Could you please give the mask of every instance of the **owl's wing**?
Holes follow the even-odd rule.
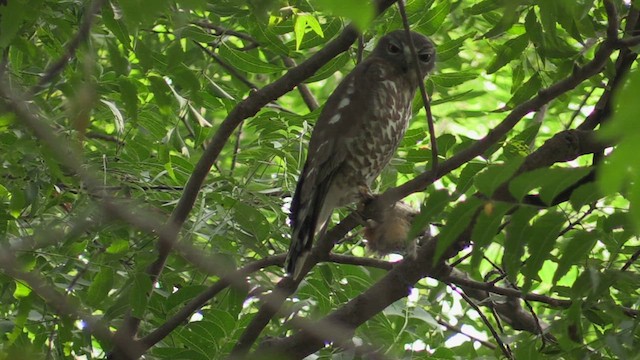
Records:
[[[328,193],[335,176],[343,163],[347,153],[347,144],[359,132],[361,121],[367,121],[367,109],[371,101],[372,82],[379,81],[384,73],[384,63],[374,58],[369,58],[358,66],[345,78],[328,99],[312,133],[306,162],[297,184],[296,190],[292,200],[290,217],[293,232],[286,264],[286,272],[297,277],[296,270],[302,256],[311,249],[318,225],[322,226],[330,215],[330,211],[323,210]]]

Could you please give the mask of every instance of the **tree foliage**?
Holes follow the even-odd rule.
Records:
[[[0,5],[0,359],[113,358],[181,359],[258,358],[399,358],[633,359],[640,350],[639,312],[640,198],[639,72],[636,59],[640,38],[638,1],[598,0],[408,0],[405,13],[412,30],[428,35],[437,45],[438,67],[425,83],[435,121],[438,163],[436,167],[421,95],[414,100],[415,115],[395,158],[373,186],[379,196],[368,204],[341,209],[334,214],[334,226],[311,253],[308,272],[299,282],[283,275],[282,265],[289,241],[288,207],[305,154],[306,145],[321,106],[342,78],[371,50],[377,38],[404,25],[394,1],[260,0],[5,0]],[[410,234],[421,239],[416,257],[375,257],[366,250],[360,226],[382,204],[402,200],[417,210]]]

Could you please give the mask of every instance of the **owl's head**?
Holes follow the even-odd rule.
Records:
[[[412,55],[409,43],[404,30],[395,30],[382,37],[373,52],[374,56],[385,59],[395,66],[399,72],[413,74],[415,73],[414,66],[414,58]],[[434,45],[428,37],[416,32],[410,32],[411,38],[418,56],[419,65],[423,76],[432,71],[435,65],[436,57],[436,50]]]

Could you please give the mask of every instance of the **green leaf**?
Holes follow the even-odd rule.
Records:
[[[207,354],[216,353],[218,339],[222,339],[228,336],[220,326],[214,322],[203,320],[204,321],[192,322],[181,329],[178,334],[182,341],[186,344],[188,348],[195,350],[202,354],[207,355]]]
[[[294,25],[294,33],[296,41],[296,50],[299,50],[300,45],[304,37],[306,30],[307,25],[305,19],[306,15],[304,16],[297,16]]]
[[[133,81],[129,79],[121,76],[118,80],[120,99],[124,104],[125,110],[128,116],[135,120],[138,115],[138,100],[137,96],[138,92],[137,88]]]
[[[538,74],[534,74],[523,84],[516,90],[512,97],[507,103],[507,108],[512,108],[522,103],[537,94],[540,89],[541,89],[542,81]]]
[[[211,34],[204,31],[201,27],[193,25],[189,25],[182,28],[176,29],[174,33],[178,39],[187,39],[195,41],[201,43],[206,43],[204,44],[215,42],[217,39],[217,37]]]
[[[87,291],[86,303],[92,306],[98,306],[103,303],[105,298],[107,298],[109,291],[113,288],[114,280],[114,273],[113,269],[106,267],[102,267],[93,279]]]
[[[13,293],[13,297],[18,300],[28,297],[31,293],[32,292],[31,288],[27,286],[27,285],[20,281],[15,281],[15,289]]]
[[[421,207],[420,213],[413,220],[409,234],[406,238],[413,239],[415,238],[426,229],[432,219],[438,214],[440,214],[451,200],[450,194],[446,190],[442,189],[443,190],[437,190],[430,194],[427,200]]]
[[[467,227],[477,213],[478,208],[482,205],[482,201],[473,196],[472,198],[458,204],[455,207],[447,218],[446,225],[442,230],[438,236],[436,250],[434,254],[434,258],[435,260],[439,259],[450,246],[454,243]]]
[[[261,44],[268,46],[270,50],[277,52],[279,55],[288,56],[290,51],[288,47],[287,47],[273,30],[271,26],[260,21],[251,16],[245,25],[257,39]],[[302,45],[301,48],[305,48]]]
[[[0,49],[6,48],[12,41],[18,32],[24,21],[27,10],[34,11],[38,11],[38,8],[29,7],[27,0],[12,0],[6,2],[6,4],[0,6]]]
[[[323,80],[334,74],[335,72],[340,70],[346,65],[350,58],[347,53],[343,53],[329,61],[323,66],[313,75],[304,81],[306,83],[312,83],[318,81]]]
[[[153,347],[150,351],[152,355],[157,357],[161,359],[176,360],[211,360],[207,353],[203,353],[190,349],[179,347]]]
[[[219,49],[219,54],[226,62],[239,69],[251,73],[260,73],[264,74],[278,72],[283,69],[279,66],[273,65],[262,60],[257,56],[252,53],[234,50],[227,46],[221,46]]]
[[[602,194],[598,186],[595,182],[591,182],[586,184],[582,185],[573,191],[569,200],[574,210],[578,211],[585,205],[593,203],[598,200],[602,198]]]
[[[296,50],[299,49],[305,34],[307,28],[309,28],[321,37],[325,37],[323,31],[319,23],[316,18],[312,15],[308,14],[298,14],[296,18],[294,25],[294,33],[296,40]]]
[[[466,40],[474,36],[476,32],[471,32],[452,40],[447,41],[442,44],[437,46],[437,62],[441,63],[453,58],[458,59],[460,48],[464,42]]]
[[[106,27],[125,48],[131,50],[132,46],[130,35],[125,23],[118,19],[116,19],[111,6],[104,6],[102,12],[102,20]]]
[[[130,72],[130,64],[127,58],[122,55],[120,49],[115,41],[108,41],[107,45],[109,53],[109,57],[114,70],[118,75],[123,76],[127,76]]]
[[[470,15],[478,15],[482,14],[498,9],[504,5],[502,1],[490,0],[485,0],[472,4],[474,5],[469,8],[465,11]]]
[[[476,79],[479,75],[477,73],[469,71],[460,71],[462,72],[450,73],[438,73],[429,77],[436,85],[441,86],[446,88],[451,87],[457,86],[465,82]]]
[[[600,235],[597,231],[574,231],[571,238],[565,245],[560,252],[560,257],[558,261],[558,266],[553,277],[553,283],[555,284],[565,275],[566,275],[572,266],[584,261],[588,256],[591,250],[597,242]]]
[[[475,177],[474,182],[477,189],[488,197],[491,197],[496,189],[511,178],[521,165],[525,158],[515,158],[504,164],[492,165],[489,166]]]
[[[118,239],[114,241],[113,241],[106,250],[106,253],[111,254],[117,254],[126,253],[129,249],[129,241],[124,239]]]
[[[243,203],[238,202],[238,203],[234,205],[236,218],[238,223],[244,230],[253,235],[258,240],[266,239],[270,229],[268,221],[262,213],[258,209]]]
[[[473,185],[476,175],[487,166],[487,164],[478,162],[469,162],[462,170],[459,177],[457,182],[456,193],[463,194],[467,192],[469,188]]]
[[[531,42],[539,46],[544,46],[545,44],[542,27],[538,20],[533,8],[528,11],[528,12],[525,18],[525,24],[526,34],[528,35]]]
[[[495,25],[495,26],[483,35],[483,38],[491,38],[495,37],[504,33],[508,30],[518,21],[520,13],[516,9],[518,4],[507,2],[501,12],[501,17],[499,21]]]
[[[180,305],[193,299],[207,289],[207,287],[203,285],[189,285],[181,288],[174,292],[168,297],[164,303],[164,310],[169,311]]]
[[[147,273],[143,272],[137,272],[133,277],[133,282],[129,296],[129,303],[131,307],[131,312],[134,317],[142,318],[147,307],[149,296],[152,290],[152,283]]]
[[[173,103],[171,94],[171,90],[164,78],[157,76],[150,76],[146,78],[150,81],[150,87],[152,91],[154,96],[154,100],[158,106],[162,109],[170,110]]]
[[[444,104],[453,102],[464,101],[470,100],[486,94],[486,92],[482,91],[466,90],[468,91],[463,91],[459,93],[453,94],[436,99],[433,99],[430,104],[432,107],[440,104]],[[418,111],[422,108],[422,100],[420,99],[413,107],[414,113]]]
[[[551,204],[554,198],[569,187],[577,182],[589,173],[591,169],[585,168],[542,168],[527,172],[519,175],[509,182],[509,189],[511,193],[516,199],[520,200],[532,190],[536,188],[540,188],[540,199],[547,204]]]
[[[640,125],[637,120],[637,115],[640,111],[640,102],[632,96],[640,91],[640,71],[636,69],[628,75],[624,85],[614,95],[614,112],[612,118],[603,127],[601,136],[608,140],[615,139],[618,143],[615,149],[607,159],[602,167],[598,177],[598,183],[602,192],[606,194],[612,194],[624,190],[626,197],[630,202],[630,214],[633,220],[636,231],[640,231],[640,182],[638,176],[640,169],[637,159],[637,155],[640,151]]]
[[[515,282],[517,274],[519,273],[521,266],[521,259],[524,254],[524,247],[530,239],[530,227],[529,222],[537,213],[537,209],[529,207],[521,207],[511,216],[511,220],[506,229],[506,237],[504,247],[503,260],[502,262],[506,272],[512,282]]]
[[[537,278],[537,273],[541,268],[544,261],[550,257],[558,236],[565,222],[565,218],[562,213],[555,211],[548,211],[547,213],[535,220],[527,235],[529,239],[528,243],[529,255],[522,272],[529,280]],[[529,290],[523,287],[523,291],[527,292]]]
[[[418,28],[420,32],[425,35],[429,36],[435,33],[442,25],[449,14],[451,6],[451,0],[439,0],[436,5],[430,8]]]
[[[491,202],[485,204],[483,210],[479,214],[474,225],[471,236],[471,240],[474,244],[473,249],[472,261],[471,263],[473,268],[477,268],[484,254],[484,250],[490,243],[493,238],[497,235],[499,227],[503,224],[503,218],[506,214],[514,205],[503,203],[497,203]]]
[[[528,39],[526,34],[523,34],[506,42],[497,49],[496,54],[494,58],[487,67],[486,70],[487,74],[493,74],[501,68],[517,57],[521,55],[528,44]]]
[[[359,30],[366,30],[375,16],[375,9],[373,3],[369,2],[363,2],[359,0],[316,0],[312,2],[317,4],[317,7],[334,15],[349,18]]]

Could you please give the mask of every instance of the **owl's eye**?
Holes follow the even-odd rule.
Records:
[[[388,53],[393,54],[397,54],[401,52],[401,49],[396,45],[392,43],[390,43],[387,45],[387,49]]]
[[[431,57],[431,54],[427,53],[420,53],[422,54],[418,54],[418,57],[421,62],[426,62],[430,61]]]

